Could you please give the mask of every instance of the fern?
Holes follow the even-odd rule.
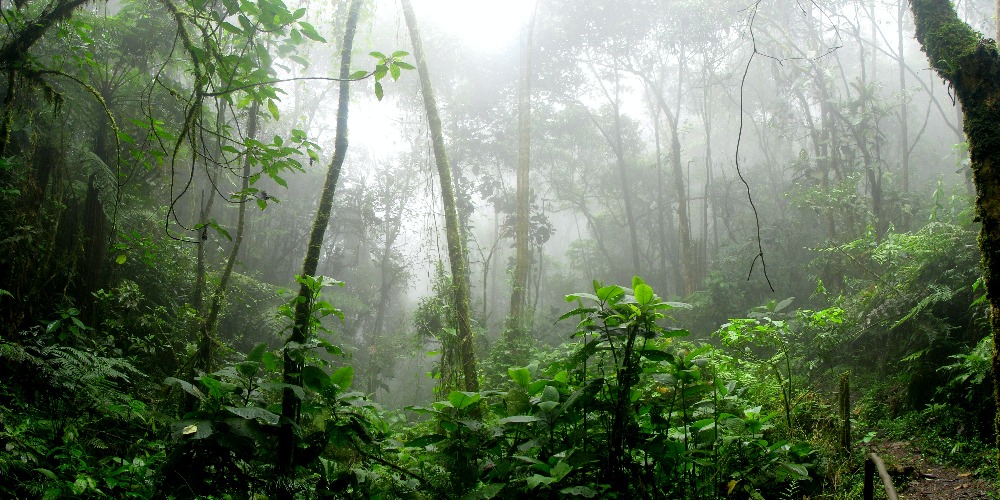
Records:
[[[0,361],[6,361],[9,366],[36,371],[37,377],[45,381],[48,387],[70,394],[78,401],[91,406],[102,407],[128,399],[127,394],[122,390],[123,386],[131,384],[134,379],[141,378],[145,375],[125,359],[103,356],[73,347],[56,345],[37,349],[7,342],[0,342]],[[39,389],[36,381],[34,389]]]
[[[786,483],[784,489],[781,493],[781,499],[786,500],[790,500],[797,499],[802,497],[800,490],[800,482],[796,480],[793,480]]]
[[[952,300],[958,292],[950,287],[933,284],[927,285],[930,293],[909,310],[904,316],[893,324],[889,329],[891,330],[896,328],[910,319],[916,316],[929,307]]]

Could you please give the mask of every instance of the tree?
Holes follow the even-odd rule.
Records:
[[[982,256],[983,275],[989,304],[994,348],[991,360],[993,374],[995,403],[1000,407],[1000,130],[997,126],[1000,121],[1000,55],[995,41],[986,38],[959,19],[950,0],[909,0],[916,27],[916,37],[937,73],[951,85],[964,112],[963,125],[967,138],[976,193],[975,208],[981,227],[978,241]],[[997,412],[995,423],[997,453],[1000,460],[1000,412]]]
[[[348,111],[350,95],[349,88],[350,68],[354,37],[363,0],[351,0],[341,51],[340,77],[335,145],[334,153],[326,176],[318,210],[314,219],[302,268],[302,278],[315,275],[319,260],[320,251],[332,209],[333,197],[348,148]],[[300,413],[301,401],[289,386],[283,390],[282,407],[282,421],[278,445],[278,468],[281,473],[290,475],[293,469],[294,450],[296,446],[294,428]],[[301,344],[306,341],[311,314],[312,292],[306,283],[302,283],[295,301],[294,324],[286,344]],[[290,386],[302,384],[302,359],[297,359],[287,347],[284,354],[283,382]],[[286,489],[282,494],[291,494]]]
[[[448,251],[455,298],[455,311],[457,323],[457,341],[459,345],[461,369],[464,380],[461,388],[466,391],[479,391],[476,363],[473,347],[467,267],[458,214],[451,168],[445,149],[441,121],[431,83],[417,23],[410,0],[402,0],[402,5],[407,24],[420,81],[421,91],[432,139],[433,151],[438,172],[444,211]]]
[[[512,287],[508,334],[511,341],[522,342],[527,340],[526,310],[528,277],[531,259],[529,241],[530,193],[529,180],[531,153],[531,96],[533,32],[536,14],[533,12],[526,29],[526,39],[523,53],[518,96],[518,160],[516,174],[516,210],[514,236],[515,242],[515,258],[514,279]]]

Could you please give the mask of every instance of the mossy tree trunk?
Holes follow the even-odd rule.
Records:
[[[446,154],[440,116],[431,84],[430,78],[415,16],[410,0],[401,1],[420,81],[421,89],[432,140],[432,146],[439,177],[444,211],[448,251],[455,296],[455,309],[457,328],[457,337],[463,382],[459,388],[468,391],[479,391],[470,314],[469,289],[465,253],[463,246],[450,164]]]
[[[349,80],[353,42],[363,0],[351,0],[341,51],[340,77],[334,154],[325,179],[319,206],[311,230],[301,276],[314,276],[318,267],[320,252],[332,210],[333,198],[348,148],[348,134]],[[282,407],[282,421],[278,443],[278,472],[289,479],[293,471],[294,453],[296,445],[294,428],[300,414],[301,402],[289,386],[283,390]],[[286,343],[302,343],[306,342],[310,318],[311,292],[307,285],[302,284],[296,301],[292,331]],[[285,351],[283,369],[283,382],[290,386],[302,384],[301,364]],[[291,490],[279,490],[281,497],[291,498]]]
[[[6,73],[7,84],[2,121],[0,121],[0,156],[9,155],[7,149],[14,120],[17,91],[24,79],[36,86],[40,81],[40,77],[31,71],[28,50],[34,46],[50,28],[59,22],[70,18],[76,9],[90,2],[92,0],[57,0],[46,7],[37,18],[25,22],[22,30],[7,34],[0,48],[0,69]]]
[[[909,0],[916,26],[916,36],[932,65],[941,77],[951,85],[964,111],[963,125],[968,143],[976,195],[975,207],[977,218],[981,224],[979,239],[987,298],[990,304],[994,351],[991,361],[994,378],[994,403],[1000,403],[1000,327],[1000,62],[996,42],[985,38],[959,19],[950,0]],[[1000,459],[1000,432],[996,432],[996,445]],[[1000,411],[995,420],[996,429],[1000,431]]]

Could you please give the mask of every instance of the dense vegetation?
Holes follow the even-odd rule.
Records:
[[[982,87],[940,58],[932,64],[950,86],[940,86],[914,40],[907,5],[838,0],[825,5],[633,0],[614,3],[547,0],[516,6],[511,38],[499,46],[473,45],[440,5],[353,0],[320,4],[275,0],[51,0],[1,2],[0,66],[3,120],[0,124],[0,496],[7,498],[859,498],[863,449],[890,440],[913,440],[930,459],[955,462],[988,481],[997,481],[991,297],[979,247],[989,249],[988,206],[989,153],[972,139],[985,114],[965,126],[948,93],[957,86],[966,111],[974,107],[966,89]],[[924,48],[959,51],[963,41],[996,58],[996,43],[965,28],[993,29],[992,5],[967,0],[953,46]]]

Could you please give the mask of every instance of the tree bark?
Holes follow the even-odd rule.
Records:
[[[349,9],[341,52],[340,77],[334,154],[325,179],[318,209],[312,227],[302,270],[302,276],[314,276],[318,267],[319,256],[332,209],[334,195],[348,147],[348,136],[349,80],[353,42],[363,0],[352,0]],[[282,406],[282,420],[278,444],[278,472],[290,480],[293,469],[294,452],[296,445],[294,427],[299,417],[301,402],[292,390],[286,387],[283,391]],[[307,339],[311,313],[310,306],[312,297],[309,288],[303,284],[300,288],[296,301],[292,331],[286,343],[302,343]],[[301,365],[285,351],[282,382],[291,385],[301,385]],[[279,489],[279,496],[291,498],[290,488]]]
[[[38,18],[24,24],[25,28],[7,39],[0,47],[0,69],[4,70],[7,76],[8,86],[4,101],[3,119],[0,123],[0,156],[6,155],[10,137],[11,130],[13,126],[15,99],[18,83],[17,74],[28,56],[28,50],[41,39],[44,34],[50,27],[63,20],[70,18],[73,12],[91,0],[60,0],[41,13]]]
[[[455,296],[455,308],[461,368],[463,379],[462,388],[467,391],[478,391],[479,387],[473,345],[473,334],[471,325],[468,280],[465,255],[465,251],[463,247],[451,169],[446,153],[442,128],[435,96],[432,87],[416,19],[410,0],[401,0],[421,85],[421,90],[431,135],[434,156],[439,176],[444,211],[448,251]]]
[[[903,23],[905,19],[906,6],[903,0],[899,0],[898,11],[897,43],[898,59],[898,76],[901,99],[900,108],[900,158],[902,174],[902,187],[904,195],[909,194],[910,188],[910,176],[909,155],[910,151],[906,91],[906,72]],[[902,230],[908,231],[910,224],[908,212],[903,214]]]
[[[531,146],[531,56],[535,15],[533,14],[528,23],[521,70],[518,109],[518,140],[519,146],[516,176],[515,253],[514,281],[512,287],[509,323],[508,330],[513,340],[526,337],[526,324],[525,319],[526,297],[530,259],[529,237],[530,195],[529,181]]]
[[[959,19],[950,0],[909,0],[916,27],[916,36],[933,67],[952,87],[964,111],[963,126],[967,138],[976,194],[975,209],[981,228],[978,241],[981,252],[986,294],[990,307],[994,350],[991,361],[993,371],[995,404],[1000,405],[1000,126],[1000,64],[996,43],[988,40]],[[1000,410],[995,418],[997,453],[1000,460]]]

